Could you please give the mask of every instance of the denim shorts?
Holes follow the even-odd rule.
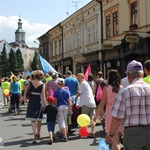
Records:
[[[55,127],[55,122],[47,122],[47,128],[49,132],[50,132],[54,131]]]

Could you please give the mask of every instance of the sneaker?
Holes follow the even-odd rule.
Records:
[[[68,140],[69,139],[64,137],[60,140],[63,142],[67,142]]]
[[[63,137],[63,135],[59,130],[56,134],[57,136],[62,137]]]

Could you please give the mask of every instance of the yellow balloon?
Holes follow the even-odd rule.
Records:
[[[79,115],[77,119],[77,123],[82,127],[85,127],[89,125],[90,123],[90,117],[89,116],[85,114],[80,114],[82,115]]]
[[[5,89],[3,93],[4,93],[4,95],[8,96],[9,94],[9,90],[7,89]]]

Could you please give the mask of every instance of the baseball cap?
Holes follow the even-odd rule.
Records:
[[[143,71],[143,67],[141,63],[142,62],[139,62],[135,60],[131,61],[127,66],[127,68],[126,73],[135,72]]]
[[[48,96],[48,101],[47,99],[48,103],[54,103],[55,101],[54,97],[52,96]]]
[[[63,78],[58,78],[58,84],[65,84],[65,82]]]

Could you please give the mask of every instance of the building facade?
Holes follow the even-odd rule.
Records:
[[[100,9],[99,5],[96,1],[92,1],[86,5],[67,18],[63,21],[48,31],[46,34],[50,35],[49,36],[49,49],[47,47],[47,51],[49,51],[49,61],[52,66],[59,72],[63,74],[65,74],[67,70],[71,70],[74,74],[85,71],[89,63],[91,64],[92,72],[95,76],[98,70],[100,70],[100,66],[101,56],[99,52],[101,48],[101,35],[100,26],[101,22],[100,13]],[[48,53],[44,54],[43,52],[44,46],[40,50],[40,55],[41,53],[45,59],[47,54]],[[38,40],[40,41],[41,45],[43,45],[43,36],[39,37]]]
[[[92,1],[80,9],[50,30],[45,34],[49,34],[47,52],[42,56],[46,55],[45,57],[49,55],[49,61],[54,68],[60,72],[64,74],[67,70],[71,70],[75,75],[79,72],[84,72],[86,68],[89,63],[91,64],[92,72],[95,76],[98,70],[102,70],[104,74],[104,77],[107,77],[108,71],[111,69],[117,69],[120,73],[122,77],[125,75],[125,69],[128,62],[134,59],[143,62],[150,58],[150,18],[148,15],[150,11],[149,7],[150,5],[150,0],[101,0],[99,4],[96,0],[92,0]],[[43,44],[41,36],[38,40]],[[39,51],[43,51],[44,47]]]
[[[142,63],[146,60],[150,58],[150,18],[148,15],[150,12],[149,8],[150,4],[150,0],[122,0],[124,1],[116,0],[103,0],[103,11],[104,41],[104,47],[101,51],[102,56],[102,60],[105,70],[106,75],[110,69],[113,68],[118,69],[121,74],[121,76],[124,76],[126,67],[129,61],[134,60],[138,60],[142,62]],[[111,45],[108,49],[107,46],[111,44]]]

